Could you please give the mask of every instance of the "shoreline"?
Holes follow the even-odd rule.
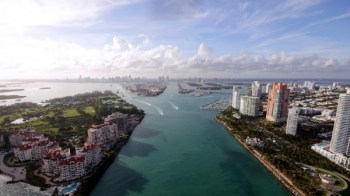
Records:
[[[294,195],[298,195],[305,196],[308,194],[306,194],[295,185],[294,185],[292,181],[279,170],[263,157],[260,153],[255,150],[251,149],[247,144],[246,145],[240,136],[232,132],[232,129],[223,122],[215,117],[215,120],[220,124],[225,127],[225,128],[229,133],[233,135],[236,140],[252,155],[267,169],[284,185],[286,189],[292,193]]]
[[[126,132],[128,134],[124,135],[124,136],[120,142],[121,143],[116,143],[114,147],[113,146],[112,154],[108,157],[96,168],[95,173],[92,174],[87,178],[83,181],[81,181],[81,185],[77,191],[73,195],[79,194],[79,193],[90,195],[91,193],[95,188],[99,181],[107,170],[112,165],[122,149],[128,142],[134,131],[139,124],[141,124],[142,120],[144,119],[145,115],[143,115],[143,116],[137,124],[132,125]]]

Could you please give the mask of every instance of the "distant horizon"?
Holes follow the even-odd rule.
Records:
[[[317,81],[328,80],[340,80],[338,81],[350,80],[350,78],[272,78],[244,77],[240,78],[218,77],[169,77],[169,80],[184,80],[193,79],[214,80],[303,80],[308,81],[313,80]],[[75,80],[80,81],[78,80],[84,81],[85,79],[98,80],[104,80],[113,79],[120,78],[118,79],[128,78],[128,76],[115,76],[113,77],[82,77],[80,80],[79,77],[75,78],[56,78],[52,79],[46,78],[29,78],[19,79],[15,78],[7,79],[0,79],[0,81],[56,81]],[[157,80],[160,78],[158,77],[135,77],[131,76],[131,79],[136,79]]]

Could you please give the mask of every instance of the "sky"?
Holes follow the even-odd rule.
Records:
[[[38,0],[0,0],[0,79],[23,79],[38,78],[43,79],[89,77],[110,77],[131,75],[135,77],[157,77],[161,75],[174,77],[257,78],[329,78],[350,79],[350,0],[270,0],[262,1],[210,0]]]

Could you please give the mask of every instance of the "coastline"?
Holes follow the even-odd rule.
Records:
[[[288,189],[293,195],[299,195],[304,196],[308,195],[306,194],[295,185],[294,185],[292,181],[279,170],[274,166],[267,161],[260,153],[255,150],[252,149],[246,144],[245,143],[240,136],[232,132],[232,129],[225,123],[215,117],[215,120],[226,128],[227,131],[234,136],[237,141],[251,154],[267,169]]]
[[[117,143],[115,145],[113,148],[111,155],[104,160],[103,161],[96,169],[95,172],[85,179],[80,187],[73,195],[90,195],[100,179],[110,166],[112,165],[119,153],[122,149],[128,142],[131,136],[135,129],[142,121],[145,115],[143,115],[143,116],[137,124],[133,124],[127,131],[123,138]]]

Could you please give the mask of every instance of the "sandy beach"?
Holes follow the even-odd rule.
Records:
[[[245,143],[239,135],[233,133],[232,129],[225,123],[215,118],[215,120],[224,126],[237,140],[242,146],[246,149],[273,174],[276,178],[282,182],[282,183],[292,194],[300,196],[306,196],[307,194],[305,193],[296,186],[295,186],[291,180],[287,177],[279,170],[274,166],[267,161],[260,153],[255,150],[252,149],[247,145]]]

